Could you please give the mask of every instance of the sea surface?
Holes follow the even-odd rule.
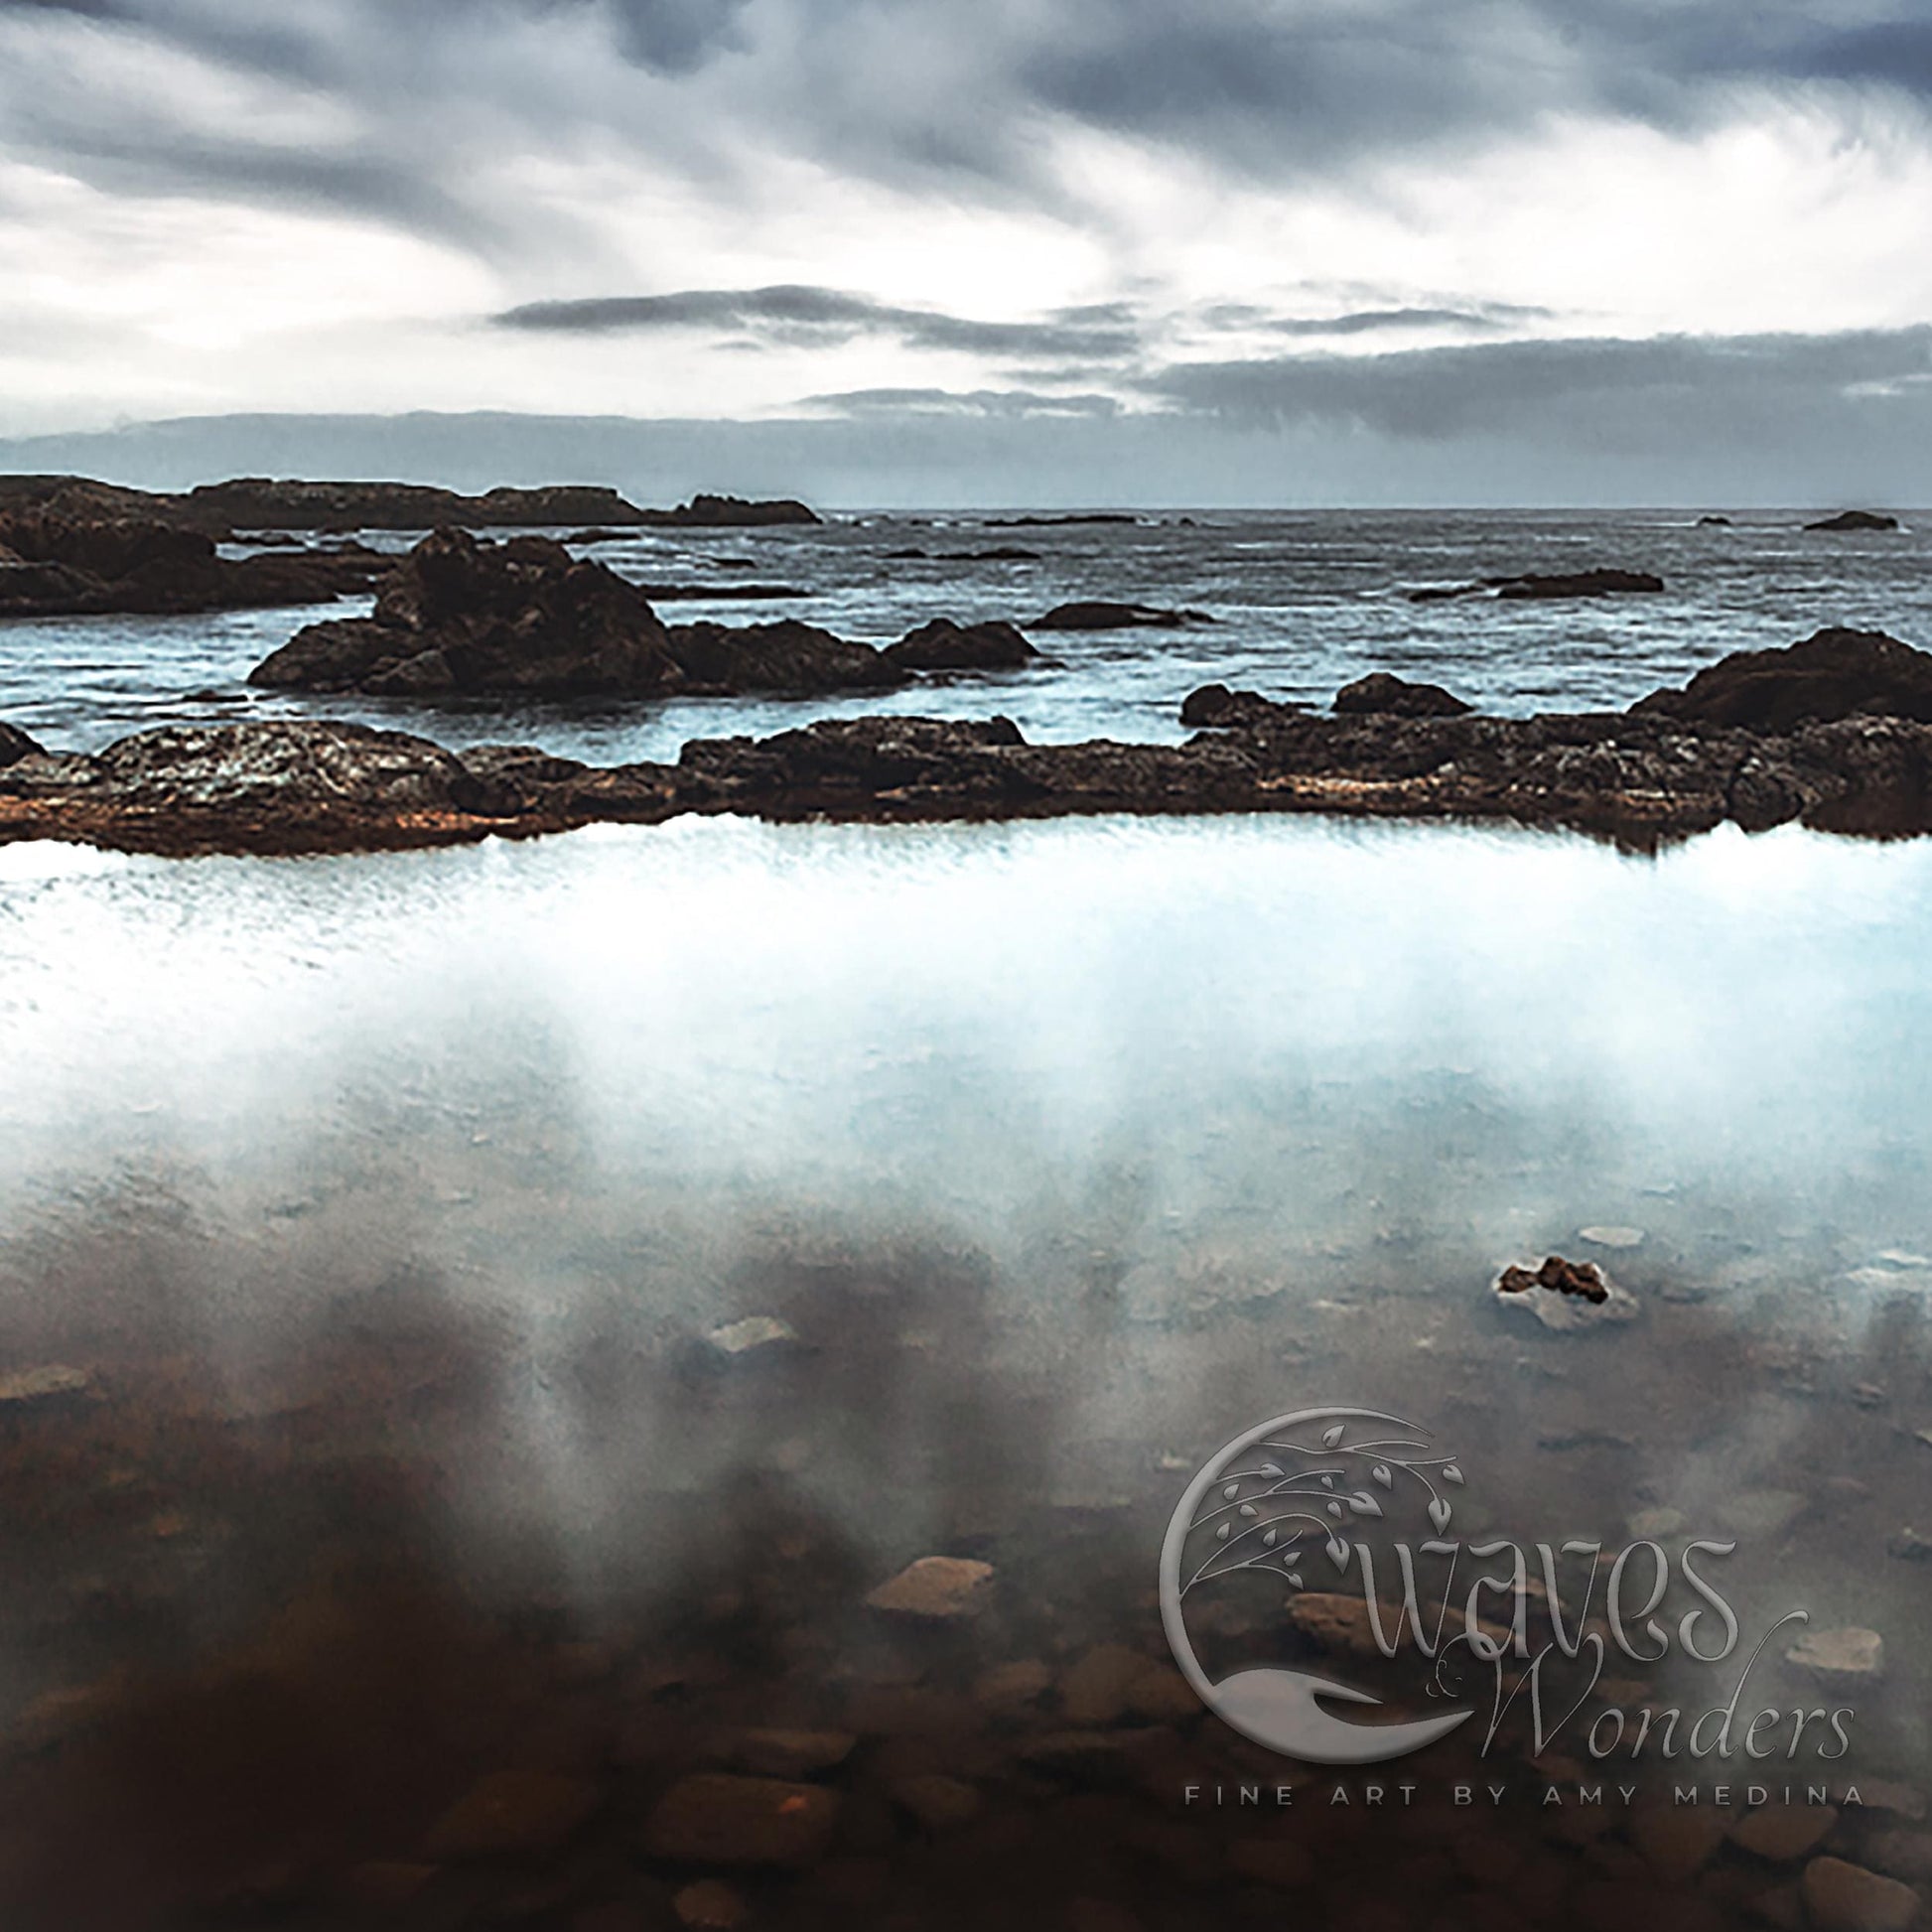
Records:
[[[640,583],[778,583],[807,593],[788,602],[667,602],[666,620],[747,622],[791,616],[882,645],[931,618],[1028,620],[1066,600],[1095,598],[1200,611],[1215,621],[1180,628],[1035,635],[1051,662],[1018,674],[921,681],[899,692],[845,699],[655,702],[609,707],[451,707],[249,692],[246,672],[308,621],[358,614],[363,604],[180,619],[55,620],[0,625],[0,717],[58,747],[87,750],[154,723],[303,715],[359,718],[461,744],[512,740],[599,761],[671,759],[693,737],[771,733],[814,718],[890,710],[967,719],[1006,714],[1035,742],[1179,739],[1179,700],[1208,680],[1323,704],[1340,685],[1376,668],[1444,683],[1480,707],[1502,713],[1618,708],[1734,650],[1788,644],[1830,623],[1878,628],[1932,646],[1932,514],[1893,534],[1807,533],[1805,513],[1734,512],[1729,526],[1700,524],[1697,512],[1647,510],[1605,513],[1161,512],[1124,524],[1000,527],[997,513],[838,515],[819,528],[628,534],[590,552]],[[1654,571],[1666,593],[1583,603],[1408,602],[1411,588],[1597,566]],[[1011,546],[1037,552],[1037,561],[972,562],[965,555]],[[395,549],[414,539],[383,533],[368,540]]]

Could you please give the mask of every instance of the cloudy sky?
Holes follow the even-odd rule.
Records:
[[[267,419],[491,411],[492,460],[508,413],[545,418],[543,450],[570,454],[566,419],[643,421],[681,465],[719,453],[703,482],[816,484],[877,501],[930,490],[978,500],[1272,500],[1932,499],[1932,16],[1913,0],[0,0],[0,432],[15,460],[114,445],[20,440],[167,419],[197,419],[207,462],[286,451]],[[432,426],[392,460],[446,468]]]

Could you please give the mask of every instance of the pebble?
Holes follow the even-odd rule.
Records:
[[[1593,1245],[1615,1250],[1628,1250],[1641,1245],[1645,1238],[1645,1231],[1637,1227],[1613,1224],[1585,1226],[1579,1230],[1580,1238]]]
[[[938,1556],[921,1558],[870,1593],[866,1600],[872,1608],[894,1614],[932,1620],[948,1620],[976,1616],[986,1607],[995,1574],[993,1566],[973,1560]]]
[[[1016,1712],[1037,1702],[1053,1684],[1053,1672],[1042,1660],[1027,1659],[996,1666],[982,1673],[973,1686],[973,1698],[981,1707],[994,1712]]]
[[[556,1850],[573,1836],[598,1808],[599,1788],[588,1780],[548,1771],[509,1770],[485,1776],[448,1810],[432,1828],[424,1844],[424,1857],[435,1863],[512,1855],[541,1855]]]
[[[1103,1645],[1087,1651],[1062,1678],[1060,1686],[1061,1709],[1068,1725],[1084,1727],[1103,1726],[1120,1721],[1128,1712],[1131,1693],[1136,1681],[1149,1671],[1150,1660],[1143,1653],[1121,1645]]]
[[[1832,1806],[1765,1805],[1747,1814],[1730,1829],[1730,1840],[1746,1852],[1775,1863],[1795,1862],[1816,1850],[1834,1830],[1840,1813]]]
[[[710,1330],[706,1338],[710,1346],[721,1355],[732,1360],[742,1360],[767,1351],[780,1352],[799,1347],[799,1338],[793,1328],[781,1318],[767,1315],[752,1315]]]
[[[741,1894],[721,1880],[708,1879],[696,1882],[679,1891],[673,1899],[673,1908],[681,1924],[707,1932],[728,1932],[746,1922],[750,1909]]]
[[[1725,1840],[1727,1821],[1724,1813],[1703,1807],[1673,1806],[1648,1809],[1637,1813],[1631,1820],[1631,1837],[1645,1863],[1661,1882],[1671,1885],[1685,1885],[1706,1865]]]
[[[1827,1857],[1814,1860],[1805,1869],[1802,1883],[1804,1900],[1813,1925],[1821,1932],[1906,1932],[1918,1918],[1922,1901],[1915,1889],[1839,1859]]]
[[[850,1756],[858,1739],[849,1732],[775,1729],[751,1729],[732,1734],[721,1746],[720,1756],[733,1767],[759,1776],[798,1780],[836,1768]]]
[[[1820,1677],[1872,1680],[1882,1675],[1884,1659],[1882,1638],[1876,1632],[1857,1627],[1810,1632],[1786,1653],[1786,1662]]]
[[[91,1377],[84,1371],[67,1365],[50,1364],[0,1377],[0,1407],[27,1406],[84,1393],[91,1388]]]
[[[938,1831],[967,1824],[979,1816],[984,1804],[978,1789],[964,1781],[938,1774],[901,1778],[892,1785],[889,1795],[896,1804],[928,1829]]]
[[[822,1786],[719,1774],[701,1774],[682,1778],[665,1793],[645,1823],[643,1843],[649,1857],[696,1864],[800,1866],[814,1863],[827,1845],[839,1815],[840,1797]]]

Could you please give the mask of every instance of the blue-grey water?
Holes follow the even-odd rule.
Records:
[[[1730,527],[1702,525],[1693,513],[1169,512],[1124,525],[998,528],[983,514],[840,516],[817,528],[630,535],[592,552],[639,582],[787,584],[808,594],[784,603],[680,602],[663,607],[668,621],[797,618],[879,644],[933,617],[1027,620],[1075,597],[1200,609],[1216,621],[1183,629],[1036,635],[1052,662],[1015,675],[921,682],[895,693],[839,700],[655,702],[613,707],[451,708],[250,692],[246,671],[309,620],[357,613],[363,604],[187,619],[51,621],[0,625],[0,718],[64,747],[87,749],[156,722],[302,715],[361,718],[463,744],[509,738],[602,761],[671,758],[690,737],[768,733],[814,718],[884,710],[967,718],[1005,713],[1035,741],[1179,738],[1178,701],[1207,680],[1314,702],[1373,668],[1440,682],[1497,712],[1618,708],[1734,650],[1786,644],[1835,622],[1875,628],[1932,646],[1932,515],[1890,534],[1806,533],[1801,513],[1737,512]],[[1409,588],[1596,565],[1655,571],[1667,592],[1587,603],[1408,602]],[[973,563],[944,555],[1012,545],[1038,552],[1038,562]]]

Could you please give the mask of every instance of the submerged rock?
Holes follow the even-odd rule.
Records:
[[[827,1845],[838,1819],[840,1800],[836,1793],[818,1785],[718,1774],[700,1774],[682,1778],[667,1791],[645,1822],[642,1847],[649,1858],[688,1864],[798,1866],[814,1863]]]
[[[947,1621],[979,1615],[989,1601],[995,1571],[991,1565],[969,1559],[935,1556],[920,1559],[875,1589],[865,1599],[870,1608],[920,1620]]]
[[[1807,524],[1805,530],[1816,532],[1882,532],[1895,531],[1900,528],[1899,519],[1893,515],[1857,509],[1844,511]]]
[[[1733,653],[1697,673],[1683,689],[1654,692],[1630,708],[1632,717],[1661,717],[1767,733],[1786,733],[1805,723],[1838,721],[1855,715],[1932,721],[1932,655],[1883,632],[1830,627],[1788,647]]]
[[[1341,715],[1381,715],[1403,717],[1452,717],[1468,713],[1474,708],[1438,684],[1412,682],[1386,672],[1374,672],[1341,688],[1334,701],[1334,710]]]

